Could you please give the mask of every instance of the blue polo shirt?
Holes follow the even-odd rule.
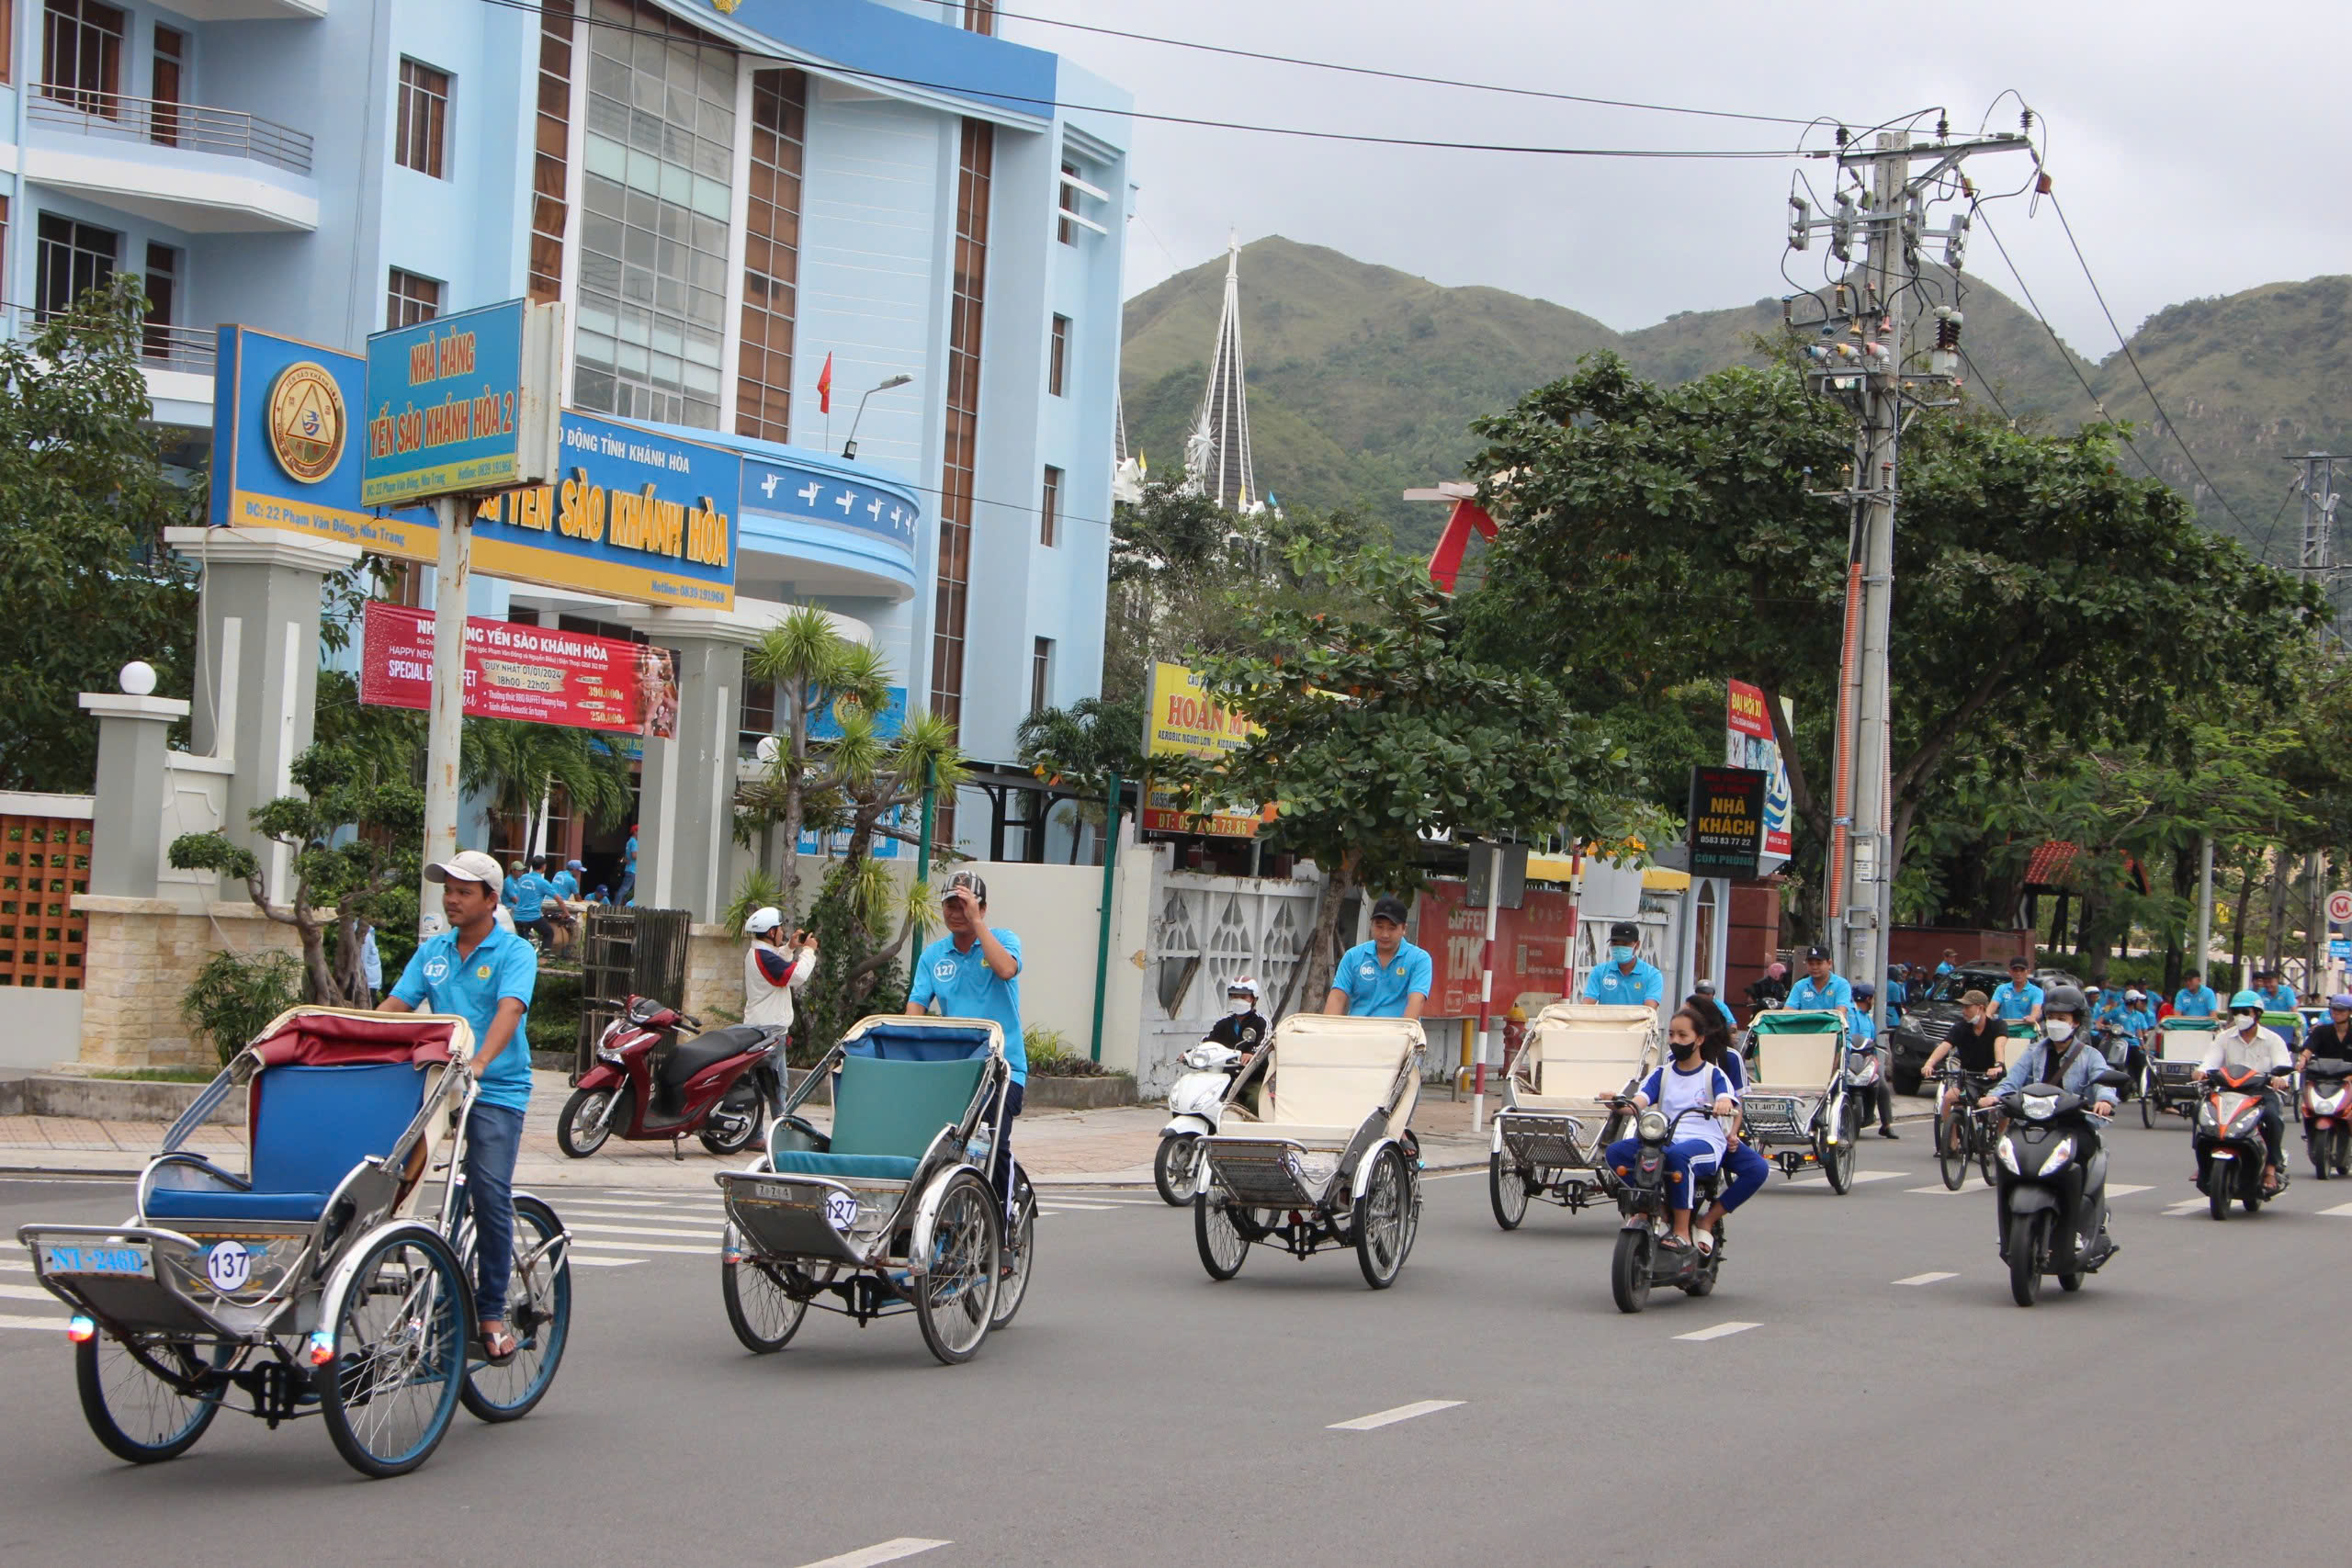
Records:
[[[2045,993],[2041,987],[2029,980],[2021,989],[2013,982],[2004,982],[1995,989],[1990,999],[1991,1011],[1995,1017],[2005,1021],[2023,1021],[2030,1017],[2032,1010],[2044,1004]]]
[[[1816,984],[1809,975],[1798,981],[1791,989],[1786,1001],[1787,1008],[1793,1010],[1825,1010],[1850,1009],[1853,1003],[1851,986],[1846,978],[1833,973],[1826,982]]]
[[[1636,958],[1629,974],[1614,963],[1605,963],[1591,969],[1582,990],[1586,999],[1606,1005],[1646,1005],[1657,1003],[1663,996],[1664,985],[1662,971],[1646,961]]]
[[[1017,963],[1014,977],[1002,980],[990,969],[976,935],[967,950],[959,950],[952,934],[927,944],[917,962],[909,998],[910,1006],[927,1007],[935,1001],[942,1016],[991,1020],[999,1024],[1004,1033],[1004,1048],[1014,1083],[1026,1085],[1026,1059],[1020,1005],[1021,942],[1011,930],[990,927],[993,935]]]
[[[558,872],[556,875],[548,879],[549,890],[556,897],[568,900],[577,898],[579,890],[577,879],[568,868]]]
[[[2266,1010],[2273,1011],[2294,1011],[2298,1005],[2298,995],[2290,985],[2281,982],[2273,988],[2260,990],[2256,993],[2262,998]]]
[[[486,1039],[501,1001],[511,997],[524,1002],[526,1011],[534,993],[538,957],[530,942],[494,923],[490,934],[469,954],[458,953],[458,933],[453,930],[428,938],[417,948],[390,993],[417,1010],[458,1015],[471,1024],[478,1048]],[[524,1112],[532,1087],[526,1020],[518,1022],[511,1041],[479,1074],[479,1101]]]
[[[1432,991],[1433,967],[1429,953],[1409,942],[1400,940],[1395,956],[1385,963],[1379,957],[1376,942],[1367,940],[1343,953],[1330,983],[1331,988],[1342,991],[1348,997],[1348,1017],[1403,1017],[1409,994],[1419,993],[1426,998]]]
[[[545,899],[553,892],[552,885],[537,873],[526,871],[519,876],[510,878],[507,886],[512,892],[515,919],[521,922],[527,923],[543,918]]]
[[[2219,1006],[2218,994],[2211,986],[2195,988],[2183,987],[2176,995],[2173,1005],[2176,1015],[2190,1018],[2211,1018],[2216,1015]]]

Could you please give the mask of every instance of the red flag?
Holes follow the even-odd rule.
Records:
[[[816,384],[820,402],[820,412],[830,413],[832,376],[832,355],[829,352]]]

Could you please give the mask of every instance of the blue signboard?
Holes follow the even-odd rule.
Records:
[[[364,362],[355,355],[232,324],[219,329],[216,364],[210,523],[214,525],[279,528],[390,554],[431,560],[435,553],[429,517],[421,538],[410,538],[415,520],[388,524],[359,506],[361,445],[352,427],[365,397]]]
[[[797,840],[797,852],[802,855],[823,855],[830,858],[845,852],[851,835],[847,829],[804,829]],[[899,859],[902,851],[902,840],[878,832],[869,841],[869,858],[888,861]],[[893,807],[878,819],[882,827],[901,829],[906,808]]]
[[[840,530],[895,547],[910,561],[913,558],[920,508],[910,495],[870,480],[803,466],[747,457],[741,465],[744,501],[757,513],[788,521]]]
[[[2352,960],[2352,939],[2331,938],[2329,942],[2330,957],[2338,960]]]
[[[907,711],[907,687],[893,686],[888,689],[884,705],[875,716],[876,739],[886,740],[896,739],[904,728]],[[843,736],[837,716],[841,704],[824,705],[809,716],[808,735],[813,740],[838,740]]]
[[[369,335],[367,347],[365,440],[360,500],[367,505],[394,504],[444,495],[487,492],[540,477],[526,471],[526,442],[533,410],[526,378],[526,323],[531,307],[517,299]]]

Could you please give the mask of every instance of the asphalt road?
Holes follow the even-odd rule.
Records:
[[[1370,1292],[1347,1253],[1298,1262],[1255,1248],[1237,1281],[1213,1284],[1196,1260],[1190,1217],[1134,1192],[1055,1195],[1041,1224],[1039,1272],[1020,1320],[960,1369],[935,1365],[909,1318],[865,1327],[816,1314],[781,1356],[748,1357],[727,1329],[716,1286],[717,1195],[567,1191],[558,1202],[583,1243],[572,1347],[549,1399],[523,1423],[488,1429],[463,1416],[424,1471],[389,1483],[357,1481],[310,1420],[276,1430],[228,1412],[187,1457],[145,1469],[113,1462],[84,1427],[62,1335],[45,1325],[0,1328],[0,1562],[35,1565],[107,1562],[609,1563],[659,1561],[956,1564],[1589,1564],[1972,1562],[2003,1552],[2044,1568],[2071,1564],[2341,1561],[2342,1381],[2332,1349],[2301,1325],[2336,1318],[2352,1286],[2352,1189],[2303,1179],[2256,1219],[2165,1213],[2195,1197],[2179,1122],[2143,1132],[2132,1119],[2113,1141],[2121,1254],[2080,1293],[2016,1309],[1994,1251],[1988,1193],[1939,1190],[1923,1133],[1867,1147],[1853,1194],[1778,1179],[1736,1220],[1721,1285],[1708,1301],[1661,1293],[1643,1315],[1620,1315],[1606,1284],[1613,1215],[1537,1207],[1516,1235],[1495,1228],[1481,1175],[1431,1179],[1419,1246],[1393,1291]],[[12,1239],[24,1219],[113,1219],[126,1207],[119,1185],[0,1182],[0,1319],[53,1323]],[[1362,1430],[1334,1425],[1426,1402],[1459,1402]]]

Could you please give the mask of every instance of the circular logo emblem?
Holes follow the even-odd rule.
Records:
[[[242,1290],[251,1279],[252,1255],[244,1245],[235,1241],[222,1241],[210,1247],[206,1256],[206,1270],[208,1278],[216,1290],[225,1293]]]
[[[944,981],[953,979],[956,973],[956,966],[953,960],[942,959],[934,964],[933,971],[935,979]]]
[[[836,1190],[827,1194],[825,1204],[825,1216],[829,1224],[838,1232],[847,1232],[854,1225],[859,1213],[858,1200],[850,1193]]]
[[[284,471],[301,483],[318,483],[333,472],[344,455],[347,423],[345,407],[337,382],[322,366],[302,360],[284,368],[271,386],[266,412],[272,453]]]
[[[446,957],[436,956],[427,961],[424,967],[424,974],[428,980],[436,983],[447,977],[449,966]]]

